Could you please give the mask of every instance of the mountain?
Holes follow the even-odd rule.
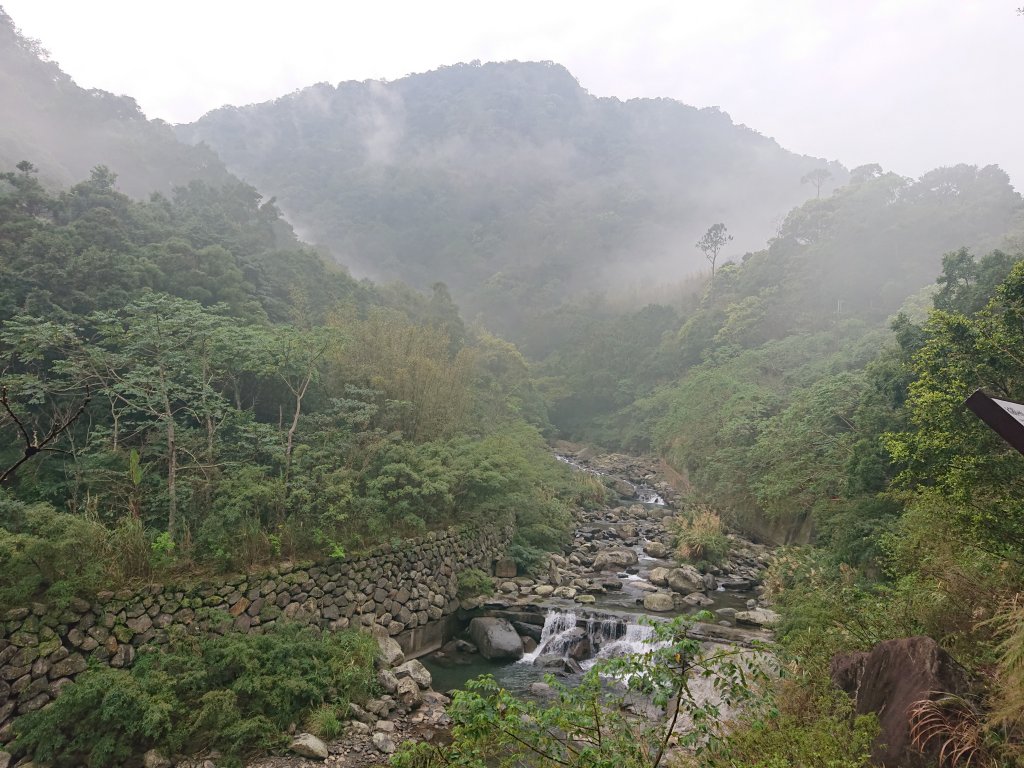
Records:
[[[192,144],[208,143],[233,171],[276,200],[302,236],[325,246],[354,272],[380,279],[400,279],[422,288],[443,280],[471,314],[485,310],[491,326],[512,333],[534,309],[559,304],[567,296],[614,284],[680,277],[707,266],[694,244],[713,223],[724,222],[735,238],[721,256],[732,259],[763,245],[789,209],[815,194],[800,178],[814,169],[827,169],[838,184],[848,176],[840,165],[790,152],[715,108],[699,109],[671,100],[597,98],[587,92],[564,67],[550,63],[460,64],[390,82],[371,81],[318,84],[267,103],[214,110],[192,125],[178,126],[176,134]]]
[[[52,187],[64,187],[87,177],[94,166],[105,165],[118,175],[118,188],[135,198],[148,197],[153,191],[168,192],[193,180],[219,184],[232,179],[223,164],[209,148],[189,146],[177,140],[169,124],[147,119],[133,99],[100,90],[81,88],[49,58],[37,42],[23,36],[0,7],[0,103],[4,104],[5,118],[0,126],[0,167],[8,170],[24,159],[39,168],[41,180]]]

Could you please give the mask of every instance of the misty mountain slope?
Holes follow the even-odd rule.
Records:
[[[621,282],[681,275],[707,266],[693,244],[710,225],[722,220],[736,237],[724,257],[762,246],[788,210],[815,193],[800,177],[826,161],[791,153],[715,109],[696,109],[668,99],[622,101],[590,96],[565,68],[549,63],[459,64],[392,82],[318,84],[268,103],[219,109],[177,132],[189,142],[210,144],[231,170],[276,199],[304,237],[328,246],[337,258],[357,272],[381,279],[403,279],[421,287],[443,279],[472,314],[485,309],[490,324],[511,331],[531,309],[560,303],[568,293]],[[845,170],[832,164],[836,183],[845,180]]]
[[[177,140],[167,123],[147,120],[133,99],[94,89],[83,89],[47,57],[37,43],[22,36],[6,13],[0,8],[0,101],[4,106],[4,120],[0,122],[0,164],[5,170],[26,159],[39,168],[42,180],[52,186],[64,186],[86,177],[94,166],[105,165],[118,174],[118,187],[135,198],[146,197],[154,191],[168,192],[195,179],[219,184],[232,178],[215,154],[206,147],[192,147]]]

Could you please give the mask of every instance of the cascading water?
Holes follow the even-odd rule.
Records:
[[[657,646],[649,641],[653,634],[653,628],[629,618],[614,616],[590,616],[582,617],[572,612],[551,610],[546,615],[540,641],[534,652],[524,655],[520,663],[532,664],[542,657],[568,658],[574,651],[583,668],[588,669],[597,661],[627,654],[648,652]]]

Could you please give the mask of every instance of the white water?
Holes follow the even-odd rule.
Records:
[[[520,663],[533,663],[542,656],[557,656],[566,659],[572,646],[585,637],[589,637],[594,653],[592,657],[580,663],[583,668],[588,669],[598,661],[628,654],[644,653],[658,647],[650,642],[654,628],[630,619],[615,617],[581,617],[572,612],[551,610],[547,614],[537,649],[521,659]]]

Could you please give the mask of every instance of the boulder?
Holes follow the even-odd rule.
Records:
[[[671,595],[663,592],[657,592],[653,593],[649,593],[644,596],[643,604],[645,609],[656,612],[664,612],[673,610],[674,606],[674,602]]]
[[[396,693],[398,686],[398,679],[394,673],[388,669],[384,669],[379,672],[377,676],[378,683],[381,689],[388,693]]]
[[[478,617],[471,621],[469,627],[469,633],[474,643],[483,657],[487,659],[520,659],[524,653],[521,639],[509,621],[505,619]]]
[[[594,571],[621,570],[638,562],[638,556],[634,550],[626,548],[610,548],[601,551],[595,558],[591,566]]]
[[[663,559],[667,557],[669,553],[669,548],[660,542],[654,541],[646,541],[643,546],[643,551],[649,556],[658,559]]]
[[[549,596],[555,591],[555,587],[550,585],[538,585],[533,590],[534,594],[543,597]]]
[[[410,677],[407,677],[398,679],[398,685],[395,694],[399,701],[408,709],[413,709],[419,706],[422,701],[419,685]]]
[[[404,663],[404,654],[398,642],[391,637],[386,635],[378,635],[376,639],[380,650],[380,657],[384,664],[389,667],[393,667]]]
[[[404,677],[411,677],[421,689],[429,689],[432,683],[432,678],[430,673],[422,663],[417,660],[410,660],[399,666],[394,669],[394,675],[400,680]]]
[[[328,747],[322,740],[311,734],[307,733],[302,733],[295,737],[289,746],[290,750],[304,757],[322,760],[326,760],[329,755]]]
[[[704,589],[703,576],[692,566],[688,565],[684,565],[677,568],[671,569],[666,576],[668,586],[674,591],[685,595],[696,591],[700,591]]]
[[[924,757],[913,748],[910,733],[910,710],[914,704],[923,700],[935,700],[946,694],[965,695],[970,687],[967,672],[930,637],[916,636],[885,641],[876,645],[870,652],[838,655],[831,660],[832,681],[854,698],[856,714],[877,713],[881,731],[875,742],[872,759],[875,764],[909,766],[937,764],[940,744],[936,743]]]
[[[734,616],[736,623],[761,627],[774,625],[780,621],[781,617],[777,612],[764,608],[757,608],[752,610],[742,611],[737,612]]]
[[[11,765],[13,758],[11,754],[5,751],[0,750],[0,768],[7,768]]]
[[[380,731],[375,731],[371,737],[374,747],[381,753],[390,755],[396,751],[396,746],[393,740],[387,733]]]
[[[658,586],[668,586],[668,576],[670,569],[662,567],[658,567],[651,569],[647,578],[654,584]]]
[[[496,561],[494,571],[495,578],[515,578],[517,575],[517,566],[515,561],[511,558],[503,558]]]

